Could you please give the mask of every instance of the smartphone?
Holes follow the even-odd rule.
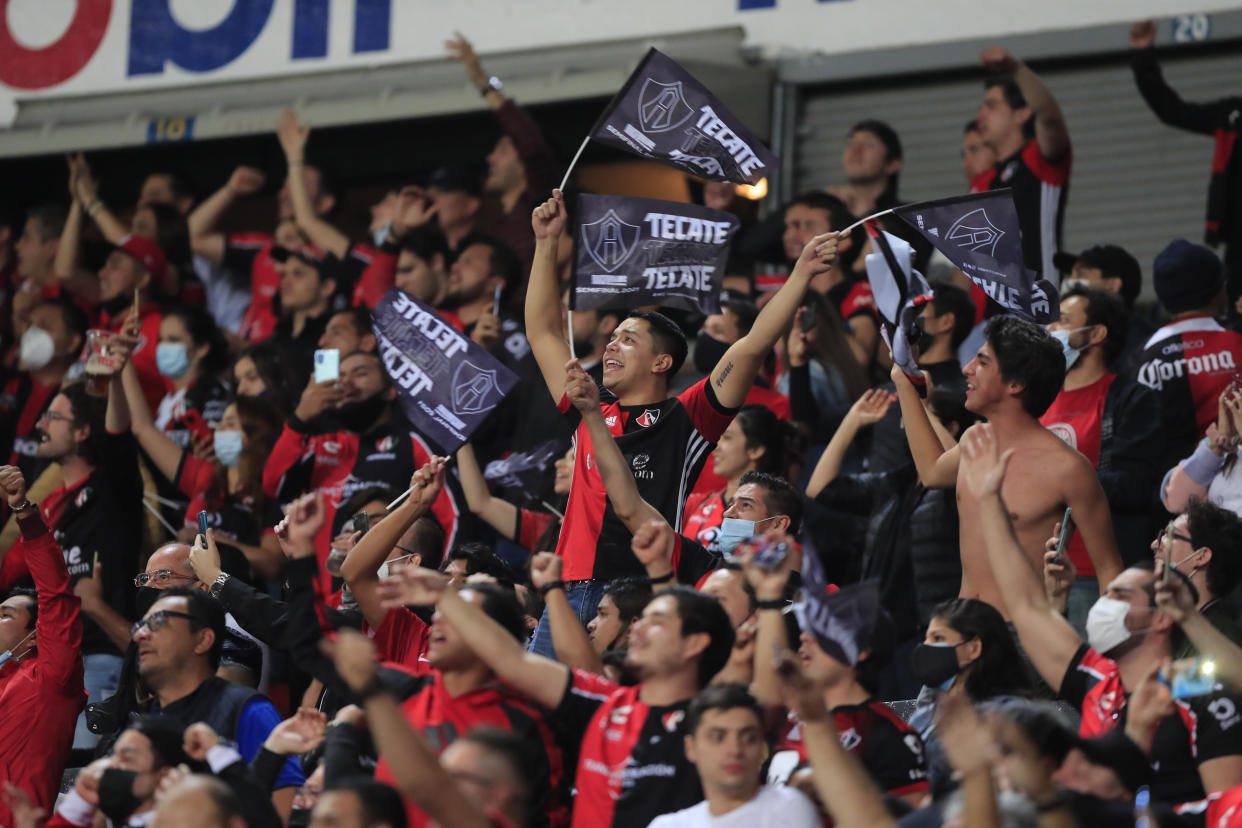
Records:
[[[189,407],[181,417],[181,423],[190,433],[193,442],[212,441],[214,436],[212,430],[203,419],[199,411]]]
[[[1181,699],[1210,694],[1217,684],[1214,661],[1210,656],[1201,656],[1174,661],[1160,672],[1159,680],[1170,687],[1170,694],[1173,699]]]
[[[355,532],[361,532],[365,535],[369,530],[369,515],[364,511],[358,511],[352,516],[352,520]]]
[[[201,510],[197,515],[198,532],[203,538],[205,544],[208,529],[207,514],[206,510]]]
[[[339,369],[340,353],[338,349],[317,349],[314,353],[314,381],[318,383],[339,380]]]
[[[494,289],[493,304],[493,315],[499,318],[501,300],[502,286],[501,284],[497,284]]]
[[[804,309],[801,324],[801,329],[803,333],[808,333],[812,331],[818,323],[818,307],[814,304],[804,305]]]
[[[1060,565],[1064,553],[1071,535],[1071,527],[1072,507],[1067,507],[1064,513],[1061,523],[1061,528],[1058,541],[1057,551],[1054,562]]]

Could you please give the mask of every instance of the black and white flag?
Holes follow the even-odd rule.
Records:
[[[803,557],[803,581],[801,599],[792,606],[801,631],[811,633],[822,650],[838,662],[851,665],[857,664],[863,652],[870,649],[880,613],[879,585],[877,580],[864,581],[839,589],[829,586],[816,550],[806,546]]]
[[[398,398],[411,425],[446,453],[453,452],[460,446],[518,382],[518,377],[482,348],[447,322],[433,309],[408,294],[394,288],[389,290],[375,307],[372,317],[380,358],[396,389]]]
[[[779,161],[754,134],[707,89],[676,62],[653,48],[648,53],[597,121],[590,134],[593,139],[678,168],[697,176],[717,181],[753,185],[777,170]]]
[[[1057,288],[1024,265],[1018,218],[1009,189],[1000,189],[986,192],[904,205],[894,209],[894,213],[919,232],[1002,308],[1044,325],[1060,317]]]
[[[650,304],[713,314],[720,312],[719,300],[729,246],[739,221],[731,214],[691,204],[617,196],[583,194],[578,200],[574,261],[574,287],[570,308],[585,310],[612,308],[630,309]]]

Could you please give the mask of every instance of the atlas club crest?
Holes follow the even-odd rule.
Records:
[[[692,117],[695,112],[685,100],[681,81],[670,83],[662,83],[649,77],[645,81],[639,95],[638,104],[639,126],[645,133],[662,133],[676,129]]]
[[[586,250],[594,261],[607,272],[615,271],[626,261],[637,247],[641,232],[641,227],[624,221],[614,210],[610,209],[598,220],[581,226],[582,240]]]
[[[977,208],[959,218],[950,228],[946,235],[946,239],[953,242],[959,246],[975,252],[982,252],[995,257],[996,248],[1005,232],[993,224],[983,208]]]
[[[636,419],[638,424],[644,428],[648,428],[652,426],[658,421],[660,414],[660,409],[645,409],[641,415]]]
[[[452,403],[455,413],[459,415],[475,414],[484,410],[493,396],[501,396],[497,381],[497,373],[495,369],[484,369],[480,368],[467,359],[462,361],[455,370],[452,383]]]

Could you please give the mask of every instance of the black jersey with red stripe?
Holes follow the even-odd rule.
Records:
[[[433,670],[414,679],[410,686],[412,690],[400,705],[407,720],[437,755],[459,738],[479,727],[492,727],[513,733],[527,746],[533,766],[527,769],[532,788],[527,825],[558,827],[569,823],[562,752],[543,714],[502,683],[494,681],[455,696],[448,692],[439,671]],[[426,814],[407,800],[406,804],[408,824],[412,827],[428,825],[430,821]],[[381,755],[375,771],[375,779],[390,784],[396,782],[385,756]]]
[[[1162,326],[1151,336],[1135,363],[1134,380],[1159,393],[1166,436],[1167,451],[1175,462],[1188,455],[1199,437],[1217,417],[1219,395],[1242,367],[1242,334],[1226,328],[1209,316],[1193,316]]]
[[[706,378],[675,397],[651,405],[623,406],[615,402],[601,404],[604,420],[631,469],[642,497],[656,508],[675,529],[680,531],[684,505],[712,448],[737,411],[724,407],[717,399]],[[576,452],[573,482],[556,553],[564,559],[563,578],[568,581],[591,579],[606,580],[645,573],[630,549],[631,534],[613,511],[597,467],[589,434],[578,413],[563,396],[559,408],[575,431]]]
[[[601,676],[574,669],[556,713],[556,720],[571,733],[583,733],[577,768],[573,820],[574,828],[606,828],[610,826],[646,826],[657,816],[689,807],[704,799],[697,771],[685,755],[685,715],[690,699],[667,706],[649,706],[639,699],[641,686],[621,687]]]
[[[1154,772],[1151,790],[1153,800],[1175,803],[1203,799],[1204,793],[1197,766],[1211,759],[1242,755],[1242,716],[1237,697],[1218,689],[1209,694],[1175,701],[1175,713],[1162,720],[1157,728],[1150,753]],[[1123,685],[1118,665],[1084,644],[1074,656],[1062,681],[1061,696],[1081,712],[1079,735],[1086,738],[1102,735],[1124,725],[1129,690]]]
[[[861,704],[834,707],[832,712],[842,745],[859,760],[879,787],[888,794],[896,796],[925,792],[930,788],[922,739],[914,729],[882,702],[872,700]],[[802,740],[801,722],[790,712],[784,733],[774,748],[768,765],[767,778],[769,784],[787,784],[794,771],[810,761]]]
[[[997,163],[994,167],[979,174],[970,183],[971,193],[1011,187],[1020,229],[1025,265],[1056,283],[1058,271],[1053,262],[1053,255],[1061,249],[1061,231],[1073,155],[1068,147],[1060,159],[1052,161],[1043,157],[1036,140],[1032,137],[1018,153]]]

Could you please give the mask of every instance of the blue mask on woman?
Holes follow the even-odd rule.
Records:
[[[175,380],[184,376],[190,367],[187,346],[182,343],[164,342],[158,344],[156,354],[157,367],[161,375]]]
[[[218,430],[214,432],[213,446],[216,457],[223,465],[229,468],[236,467],[240,453],[243,447],[243,432],[239,430]]]

